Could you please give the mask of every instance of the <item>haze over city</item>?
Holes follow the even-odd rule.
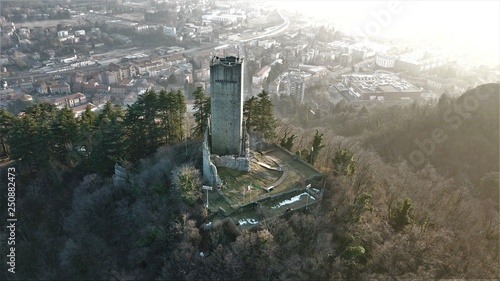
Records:
[[[500,2],[496,1],[327,1],[282,1],[278,0],[268,2],[276,7],[287,10],[301,13],[306,16],[317,19],[318,24],[327,23],[337,26],[348,32],[359,33],[376,33],[382,37],[406,39],[423,47],[441,48],[454,54],[466,54],[472,58],[479,64],[485,64],[491,66],[496,66],[500,64]],[[380,29],[369,25],[373,23],[378,23]],[[395,14],[390,11],[390,6],[394,6]]]

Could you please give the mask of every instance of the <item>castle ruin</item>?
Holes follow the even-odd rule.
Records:
[[[243,59],[232,56],[226,57],[222,57],[214,56],[211,61],[210,68],[210,78],[211,113],[203,146],[203,172],[204,180],[215,185],[220,185],[220,180],[218,176],[216,167],[224,167],[244,171],[250,171],[250,164],[248,156],[248,140],[243,119]]]

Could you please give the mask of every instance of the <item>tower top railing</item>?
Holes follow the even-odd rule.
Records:
[[[243,62],[243,58],[232,56],[225,57],[213,56],[211,61],[211,65],[221,64],[228,65],[233,65],[240,64]]]

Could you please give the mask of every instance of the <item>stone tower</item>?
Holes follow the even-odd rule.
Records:
[[[242,126],[243,118],[243,60],[233,56],[227,57],[214,57],[211,62],[210,69],[210,76],[211,88],[210,92],[211,100],[211,153],[219,155],[241,155],[243,152],[243,130]]]

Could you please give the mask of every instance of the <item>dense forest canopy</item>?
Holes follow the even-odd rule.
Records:
[[[307,119],[297,116],[279,122],[279,127],[269,136],[328,174],[323,200],[313,208],[264,222],[250,229],[238,228],[230,218],[217,222],[209,229],[201,227],[210,215],[203,205],[201,189],[193,187],[200,184],[201,155],[199,138],[185,142],[179,124],[182,102],[178,93],[148,93],[126,111],[108,104],[98,115],[87,110],[79,119],[70,118],[68,109],[58,110],[47,105],[32,106],[21,118],[2,113],[0,136],[10,145],[11,157],[18,159],[18,211],[22,216],[18,223],[16,279],[197,280],[253,280],[420,279],[449,278],[499,279],[499,255],[499,84],[481,85],[456,99],[443,95],[435,105],[414,104],[403,106],[356,108],[348,104],[339,104],[321,116]],[[128,176],[117,185],[109,178],[115,162],[128,163]],[[197,93],[200,111],[210,101],[201,93]],[[247,105],[245,119],[252,125],[252,105]],[[2,252],[7,252],[7,243],[1,243]],[[0,241],[6,241],[6,233],[2,231]],[[1,200],[0,208],[5,208],[5,200]],[[199,133],[205,124],[198,124]]]
[[[67,168],[74,168],[81,173],[94,172],[104,175],[109,175],[113,173],[115,162],[122,165],[128,162],[134,162],[143,157],[154,152],[162,145],[178,142],[186,137],[184,126],[186,109],[184,94],[180,91],[163,91],[157,92],[150,90],[140,96],[136,102],[125,110],[121,107],[108,102],[101,111],[95,113],[88,108],[77,119],[70,108],[57,109],[54,105],[46,103],[35,104],[27,108],[22,116],[17,118],[10,118],[10,122],[3,126],[2,140],[9,144],[10,152],[10,158],[16,160],[21,170],[27,169],[31,171],[42,170],[54,165]],[[2,115],[8,116],[5,109],[1,109]]]

